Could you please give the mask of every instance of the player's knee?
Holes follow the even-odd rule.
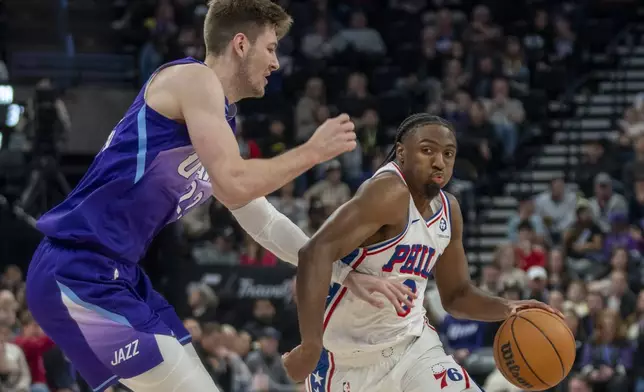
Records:
[[[144,373],[134,377],[120,380],[123,384],[135,392],[169,392],[194,390],[198,391],[217,392],[214,382],[201,363],[192,344],[184,346],[171,336],[155,335],[159,349],[163,358],[163,362]]]

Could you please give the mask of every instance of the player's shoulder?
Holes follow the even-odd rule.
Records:
[[[448,192],[444,191],[441,192],[445,195],[446,199],[447,197],[447,201],[449,204],[449,206],[451,209],[456,208],[459,210],[460,210],[460,205],[456,197],[452,194]]]
[[[170,88],[177,91],[186,91],[197,92],[205,88],[217,87],[221,88],[221,84],[215,72],[210,68],[199,63],[179,64],[165,69],[157,76],[162,78],[166,81],[165,85]]]
[[[393,173],[384,172],[364,182],[353,197],[351,203],[369,211],[374,215],[385,214],[391,217],[397,217],[398,213],[402,216],[406,216],[409,202],[411,196],[406,185],[399,176]]]

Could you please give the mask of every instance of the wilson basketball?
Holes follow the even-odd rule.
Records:
[[[494,346],[494,355],[497,366],[506,379],[516,386],[524,390],[535,391],[541,391],[558,385],[569,373],[575,360],[576,348],[574,336],[564,321],[552,313],[539,309],[530,309],[520,312],[506,320],[499,329],[495,337]]]

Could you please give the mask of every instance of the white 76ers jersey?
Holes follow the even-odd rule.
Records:
[[[398,236],[374,245],[357,249],[341,260],[361,273],[384,277],[404,284],[411,288],[418,296],[412,309],[405,308],[404,313],[398,313],[390,303],[382,309],[376,308],[356,298],[346,288],[332,283],[327,299],[324,321],[324,347],[334,354],[348,355],[359,352],[376,352],[394,345],[411,336],[420,336],[423,330],[425,311],[423,305],[424,294],[430,272],[438,259],[449,243],[451,237],[450,208],[447,196],[441,191],[437,197],[431,201],[433,216],[426,221],[416,208],[410,193],[408,221],[405,229]],[[397,165],[392,162],[375,172],[374,177],[384,172],[394,172],[404,181],[402,173]],[[436,334],[436,345],[441,343]]]

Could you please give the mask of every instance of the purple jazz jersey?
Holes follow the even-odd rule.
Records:
[[[138,263],[153,238],[165,225],[178,219],[192,208],[208,200],[212,193],[208,177],[193,148],[185,125],[169,119],[156,112],[144,102],[145,85],[125,115],[115,128],[84,177],[65,201],[44,215],[38,222],[38,227],[46,236],[34,254],[27,276],[26,299],[34,318],[63,351],[95,391],[102,391],[122,378],[130,378],[148,371],[163,361],[155,335],[173,336],[184,345],[192,340],[190,335],[170,305],[154,289]],[[167,64],[161,68],[182,64],[201,63],[191,57]],[[229,119],[230,126],[234,129],[234,121]]]
[[[191,143],[186,126],[163,116],[146,105],[144,98],[145,85],[123,118],[113,130],[104,146],[79,184],[63,202],[41,217],[37,224],[38,229],[47,237],[93,249],[115,260],[137,263],[141,259],[154,236],[167,224],[180,218],[192,208],[207,201],[213,193],[206,171],[199,160]],[[200,62],[190,57],[167,64],[163,68],[174,65]],[[230,118],[229,123],[234,130],[234,119]]]

